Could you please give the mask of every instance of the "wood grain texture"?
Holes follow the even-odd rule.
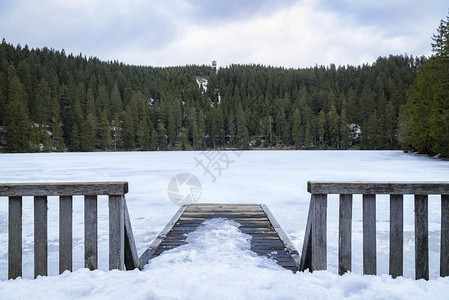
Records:
[[[440,276],[444,277],[449,276],[449,195],[441,195],[441,232],[440,267]]]
[[[272,246],[270,247],[276,247],[276,245],[283,247],[279,250],[284,250],[289,254],[293,261],[295,265],[297,270],[299,270],[299,254],[291,241],[288,236],[277,221],[274,216],[269,209],[265,204],[260,204],[261,207],[265,213],[269,221],[279,237],[280,240],[274,240],[271,245],[267,241],[263,241],[263,243]],[[253,243],[257,243],[255,240]]]
[[[338,254],[339,260],[338,271],[340,275],[342,275],[347,272],[351,272],[352,268],[352,242],[351,244],[352,236],[352,206],[353,202],[352,195],[348,194],[340,194],[339,219],[339,241]]]
[[[9,197],[8,213],[8,279],[14,279],[22,276],[22,197],[14,196]]]
[[[125,264],[126,270],[132,270],[136,268],[140,270],[142,269],[140,265],[135,242],[130,218],[125,197],[123,195],[124,207],[124,214],[125,240]]]
[[[77,195],[125,195],[128,191],[128,182],[51,182],[47,183],[0,183],[0,196],[54,196]]]
[[[363,197],[363,263],[363,273],[366,275],[377,275],[376,250],[376,196],[373,194],[364,194]]]
[[[62,274],[65,270],[72,271],[72,223],[73,213],[72,215],[73,207],[73,196],[60,196],[59,203],[59,273]]]
[[[139,258],[140,267],[144,267],[154,255],[162,243],[166,238],[169,233],[170,233],[187,207],[187,205],[182,206],[163,229],[161,232],[145,251]],[[193,229],[189,227],[184,227],[187,228],[181,231],[183,232],[189,232]]]
[[[311,271],[318,270],[327,270],[327,194],[312,194],[313,202],[312,234],[312,246],[311,267]]]
[[[35,278],[40,275],[43,276],[48,276],[47,251],[47,196],[35,196],[34,199],[34,276]]]
[[[310,202],[309,206],[309,210],[306,224],[306,228],[304,236],[303,244],[303,248],[301,253],[299,271],[304,271],[308,268],[311,272],[311,267],[312,245],[312,232],[313,208],[313,198],[312,196]]]
[[[308,192],[315,194],[449,194],[449,182],[365,182],[359,181],[337,182],[330,182],[308,181]]]
[[[280,227],[276,220],[272,217],[271,212],[267,215],[261,205],[253,204],[194,204],[181,207],[172,219],[139,259],[143,267],[150,259],[155,257],[170,249],[184,245],[187,234],[197,229],[206,220],[219,217],[233,220],[240,224],[239,230],[252,236],[251,243],[251,250],[259,255],[269,257],[274,260],[283,267],[292,271],[298,271],[298,265],[291,256],[298,252],[287,239],[285,233],[279,235],[276,228]],[[282,235],[286,239],[281,239]]]
[[[429,265],[428,242],[428,195],[415,195],[415,262],[415,278],[429,280]]]
[[[390,197],[390,239],[389,270],[389,274],[394,278],[399,276],[403,276],[403,195],[392,194]]]
[[[98,268],[98,242],[97,240],[98,236],[97,221],[97,207],[98,207],[96,195],[85,195],[84,198],[84,245],[85,249],[84,254],[84,262],[85,267],[91,269],[89,270],[94,270]]]
[[[124,203],[123,196],[119,195],[110,195],[108,203],[109,207],[109,268],[110,270],[114,269],[123,270],[124,264],[124,247],[125,243],[124,222]]]

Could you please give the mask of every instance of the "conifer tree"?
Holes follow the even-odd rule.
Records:
[[[80,151],[81,149],[81,142],[79,130],[77,124],[75,123],[72,128],[70,135],[69,148],[72,151]]]
[[[168,142],[167,131],[165,125],[163,121],[159,121],[158,125],[157,126],[157,130],[158,142],[159,150],[167,150]]]
[[[110,149],[112,143],[112,139],[110,127],[108,118],[106,110],[103,110],[100,116],[98,129],[99,143],[99,148],[106,151]]]
[[[328,113],[327,113],[328,135],[328,144],[331,148],[335,149],[339,149],[340,148],[339,123],[339,117],[335,105],[332,105]]]
[[[123,110],[123,105],[121,95],[118,86],[117,82],[115,82],[111,92],[110,100],[111,98],[111,113],[113,116],[120,115],[120,114]]]
[[[135,141],[135,133],[134,122],[131,114],[129,113],[124,113],[123,116],[123,134],[122,132],[123,148],[126,150],[132,150],[134,149],[136,144]]]
[[[80,135],[80,145],[81,151],[92,151],[95,149],[96,139],[96,120],[94,116],[94,114],[88,114],[82,125]]]
[[[341,112],[339,127],[340,144],[340,148],[343,149],[349,149],[347,148],[351,146],[351,131],[349,127],[348,120],[346,114],[346,110],[344,107]]]
[[[5,136],[7,148],[9,152],[27,152],[35,150],[36,145],[34,145],[33,130],[32,124],[27,110],[26,101],[27,95],[23,85],[18,77],[15,75],[10,79],[8,93],[8,101],[5,106],[5,115],[4,120],[5,128]]]
[[[292,135],[295,148],[298,149],[304,144],[304,128],[302,124],[301,115],[298,108],[297,107],[293,113],[293,114]]]

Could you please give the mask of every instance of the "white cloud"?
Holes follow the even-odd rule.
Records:
[[[209,64],[214,59],[218,61],[220,65],[258,63],[268,65],[295,67],[307,67],[315,64],[326,65],[334,62],[338,65],[371,63],[379,56],[408,53],[417,55],[421,55],[419,47],[422,43],[416,40],[416,31],[400,36],[392,36],[381,28],[372,25],[366,26],[360,25],[356,26],[337,13],[320,10],[315,1],[305,1],[269,14],[257,14],[245,20],[238,20],[219,26],[208,27],[191,24],[182,30],[177,39],[164,47],[149,50],[141,49],[114,53],[128,62],[153,65]]]
[[[338,65],[371,63],[379,56],[408,53],[415,55],[430,54],[431,37],[444,13],[440,16],[436,13],[443,4],[436,2],[416,2],[412,0],[402,0],[394,3],[384,0],[375,3],[351,0],[315,0],[253,1],[240,5],[240,0],[221,5],[223,11],[214,11],[217,2],[190,0],[149,1],[141,0],[44,0],[40,1],[18,0],[6,5],[0,2],[0,25],[7,42],[28,44],[32,47],[49,47],[98,57],[103,60],[117,60],[131,64],[161,66],[195,64],[207,64],[216,59],[221,66],[236,63],[246,64],[251,63],[291,67],[304,67],[334,63]]]

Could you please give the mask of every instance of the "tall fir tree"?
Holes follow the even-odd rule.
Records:
[[[9,81],[8,96],[8,101],[5,106],[5,110],[4,125],[6,145],[9,152],[26,152],[35,151],[37,147],[34,137],[34,128],[30,119],[26,104],[27,102],[27,96],[25,89],[18,76],[14,75]]]

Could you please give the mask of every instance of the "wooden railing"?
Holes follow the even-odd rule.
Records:
[[[72,271],[72,216],[73,196],[84,195],[84,254],[85,267],[93,270],[98,268],[97,214],[98,195],[107,195],[109,199],[109,269],[131,269],[140,268],[125,198],[128,188],[128,182],[72,182],[70,183],[0,183],[0,197],[8,197],[9,202],[8,219],[8,279],[15,278],[22,276],[22,197],[29,196],[34,196],[34,276],[47,276],[47,196],[59,196],[59,272],[61,273],[67,270]]]
[[[327,231],[326,227],[327,215],[327,194],[339,194],[339,226],[338,267],[339,275],[351,270],[351,242],[352,220],[352,194],[362,194],[363,226],[363,274],[376,274],[376,194],[390,194],[390,236],[389,273],[392,277],[403,276],[403,195],[408,194],[414,195],[415,235],[415,278],[429,280],[428,226],[428,195],[441,195],[441,237],[440,260],[440,276],[449,276],[449,182],[308,182],[308,190],[311,194],[311,199],[301,259],[300,270],[327,270]]]

